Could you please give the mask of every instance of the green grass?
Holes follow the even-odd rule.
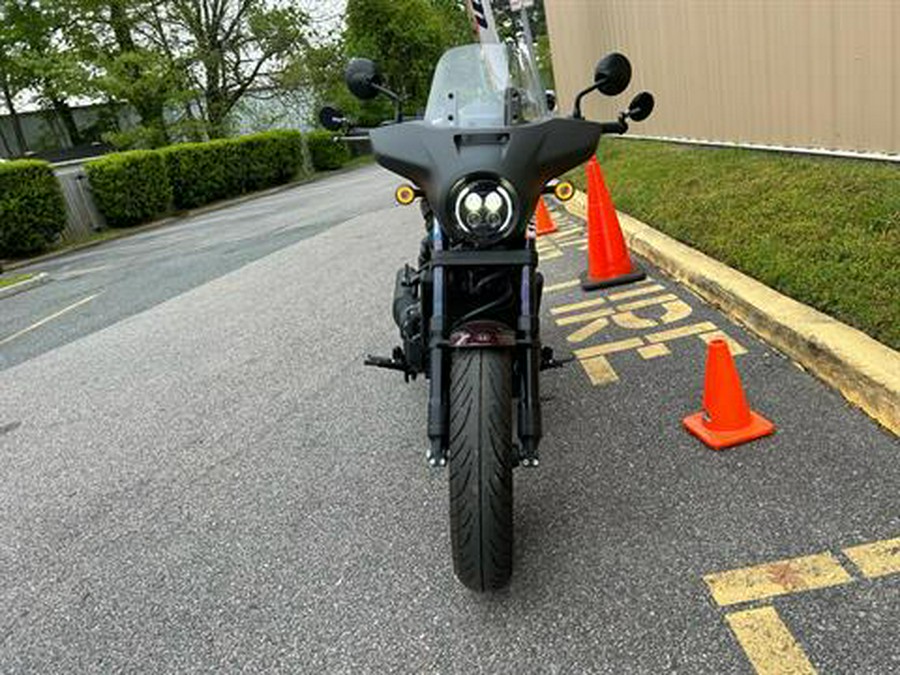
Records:
[[[27,273],[23,274],[18,274],[0,275],[0,288],[13,285],[29,279],[35,275],[31,273]]]
[[[894,349],[900,349],[900,166],[891,163],[683,145],[670,143],[604,138],[597,154],[617,208],[794,298],[858,328]],[[584,187],[583,169],[568,175],[579,187]]]

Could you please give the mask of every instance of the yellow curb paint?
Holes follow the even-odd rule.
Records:
[[[659,291],[664,291],[665,289],[662,285],[656,284],[633,289],[628,291],[624,291],[611,294],[608,297],[610,301],[615,302],[626,299]]]
[[[701,333],[717,330],[717,327],[712,322],[701,322],[699,323],[646,335],[645,338],[652,343],[663,342]]]
[[[580,286],[580,282],[577,278],[572,280],[549,285],[544,287],[543,291],[544,293],[555,292],[568,289],[573,288]]]
[[[656,321],[640,317],[629,311],[614,315],[612,319],[617,325],[623,328],[636,330],[640,329],[653,327],[658,325]]]
[[[563,317],[555,320],[558,326],[562,326],[591,321],[599,318],[606,317],[614,313],[614,309],[609,308],[573,315]]]
[[[692,313],[692,309],[688,304],[681,300],[664,303],[665,314],[661,318],[662,323],[666,324],[671,323],[675,323],[684,319]]]
[[[900,572],[900,537],[893,539],[879,541],[843,549],[843,553],[851,560],[866,578],[876,578]]]
[[[678,300],[677,296],[670,294],[666,294],[655,297],[643,299],[621,304],[617,306],[617,310],[623,312],[664,303]]]
[[[726,620],[756,672],[760,675],[813,675],[817,672],[798,643],[773,607],[767,606],[758,608],[735,612],[726,615]]]
[[[593,299],[559,306],[550,309],[551,315],[562,314],[582,309],[586,309],[606,304],[606,299],[601,297]]]
[[[598,386],[612,383],[618,381],[618,376],[613,369],[605,357],[601,356],[589,359],[582,360],[581,363],[593,386]]]
[[[703,577],[714,599],[720,606],[724,606],[816,589],[825,588],[851,582],[852,578],[832,554],[827,552],[818,554],[789,559],[707,575]]]
[[[671,354],[671,353],[667,346],[663,343],[659,343],[641,347],[637,349],[640,356],[646,360]]]
[[[605,355],[637,348],[643,346],[644,344],[641,338],[630,338],[623,340],[617,341],[580,349],[575,351],[575,356],[579,359],[590,359],[597,356]]]
[[[698,335],[701,340],[708,344],[715,339],[722,339],[728,344],[729,350],[733,357],[747,353],[747,350],[735,340],[729,336],[722,330],[717,330],[711,332]]]
[[[576,343],[582,342],[605,328],[609,322],[607,318],[597,318],[568,336],[567,339],[569,342]]]

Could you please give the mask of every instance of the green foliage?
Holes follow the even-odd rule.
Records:
[[[424,109],[434,68],[441,54],[449,47],[472,41],[472,33],[463,4],[455,0],[348,0],[345,14],[346,28],[340,35],[318,35],[315,44],[298,53],[280,81],[282,86],[303,88],[313,94],[315,111],[323,104],[337,105],[362,126],[373,126],[392,116],[392,104],[384,96],[362,103],[350,95],[343,82],[344,68],[351,57],[366,57],[376,61],[383,73],[387,86],[398,92],[404,100],[404,111],[412,115]]]
[[[338,169],[350,160],[350,153],[346,143],[338,140],[332,133],[325,131],[318,131],[307,134],[307,141],[313,167],[316,171]]]
[[[304,168],[303,136],[299,131],[272,131],[231,139],[224,139],[201,143],[178,144],[161,150],[161,155],[165,158],[172,187],[175,206],[180,209],[192,208],[221,199],[285,183],[299,175]]]
[[[607,139],[601,143],[599,157],[617,207],[786,294],[859,328],[895,349],[900,348],[900,217],[900,172],[892,163],[771,153],[740,149],[719,149],[654,142]],[[576,171],[571,178],[583,185],[583,175]]]
[[[156,218],[168,211],[172,201],[172,191],[168,177],[166,163],[158,151],[137,150],[129,152],[112,154],[88,163],[84,166],[98,207],[111,227],[128,227]]]
[[[240,170],[233,144],[226,140],[217,140],[203,143],[187,143],[170,146],[159,151],[165,161],[176,208],[181,209],[192,208],[233,195],[240,194]]]
[[[65,226],[66,218],[65,208],[59,185],[49,164],[40,161],[23,160],[0,164],[0,256],[22,256],[40,252],[53,242]]]
[[[462,6],[446,0],[348,0],[346,12],[345,51],[347,56],[364,56],[377,62],[388,85],[401,95],[406,110],[414,112],[425,107],[435,65],[442,54],[449,47],[471,41],[472,33]]]
[[[178,144],[154,151],[142,150],[112,154],[89,163],[86,168],[98,206],[111,226],[124,227],[147,221],[164,214],[173,206],[177,209],[194,208],[218,200],[286,183],[304,171],[305,158],[303,134],[296,131],[272,131],[233,139],[224,139],[201,143]]]

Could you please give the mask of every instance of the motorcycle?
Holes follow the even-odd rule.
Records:
[[[406,265],[396,274],[393,313],[403,343],[388,357],[368,356],[365,364],[402,372],[407,381],[423,373],[428,381],[427,433],[430,443],[425,457],[431,467],[449,466],[449,501],[452,556],[456,576],[466,587],[478,591],[498,590],[510,582],[513,562],[513,468],[538,466],[542,429],[539,372],[564,365],[541,341],[539,314],[543,284],[530,222],[539,198],[548,192],[563,200],[571,196],[573,186],[555,178],[590,158],[603,133],[626,133],[629,120],[644,120],[653,109],[653,95],[641,92],[615,122],[597,123],[583,120],[581,98],[595,90],[611,97],[623,92],[631,80],[631,65],[625,56],[612,52],[597,63],[592,84],[577,95],[571,117],[554,116],[552,93],[543,91],[531,60],[515,47],[502,44],[471,44],[447,50],[437,63],[423,120],[403,121],[400,98],[387,87],[373,61],[353,58],[345,70],[346,85],[355,96],[366,101],[382,93],[394,100],[394,122],[370,129],[353,128],[339,110],[325,106],[319,116],[324,126],[354,138],[368,137],[377,163],[412,182],[396,189],[396,201],[407,206],[419,198],[426,230],[416,268]]]

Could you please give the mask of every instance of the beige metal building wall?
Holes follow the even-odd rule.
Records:
[[[590,83],[595,61],[607,51],[619,50],[630,57],[635,72],[628,96],[644,88],[654,92],[658,103],[652,119],[632,128],[639,134],[756,144],[900,154],[900,0],[544,0],[560,106],[570,106],[576,92]],[[585,108],[591,119],[611,118],[614,111],[628,103],[625,95],[613,101],[592,93]]]

